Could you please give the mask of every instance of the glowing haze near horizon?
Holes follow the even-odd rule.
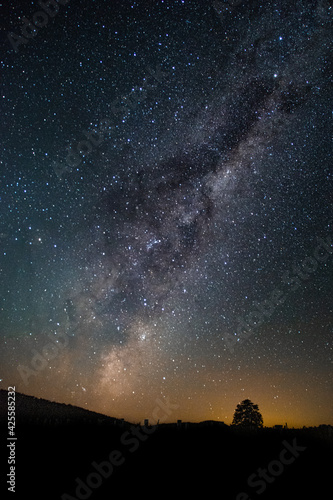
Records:
[[[96,1],[62,5],[53,20],[15,54],[7,38],[7,31],[20,32],[19,15],[30,19],[40,8],[36,2],[16,2],[2,13],[8,25],[4,41],[1,127],[4,149],[1,170],[0,256],[1,388],[16,385],[16,391],[82,407],[137,422],[152,416],[157,399],[179,406],[168,415],[168,421],[217,419],[230,424],[236,405],[246,397],[258,404],[266,425],[285,424],[297,426],[333,423],[332,388],[332,255],[321,246],[320,263],[312,260],[320,241],[332,239],[331,76],[331,10],[327,2],[253,1],[238,2],[148,1],[108,2]],[[59,175],[59,166],[66,162],[66,147],[85,140],[84,131],[96,130],[104,117],[111,121],[109,133],[73,168]],[[285,299],[253,324],[246,335],[235,335],[242,321],[278,288]],[[65,334],[68,344],[57,352],[46,347],[58,335],[60,344]],[[51,356],[40,369],[35,355],[44,351]],[[33,369],[24,383],[17,367]]]

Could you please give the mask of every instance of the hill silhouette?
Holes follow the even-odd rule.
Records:
[[[16,499],[27,498],[57,500],[111,499],[119,495],[144,494],[146,498],[155,498],[159,496],[188,496],[202,492],[206,496],[219,494],[221,498],[242,500],[257,499],[292,499],[305,497],[324,498],[329,487],[333,438],[331,426],[302,429],[278,429],[264,428],[253,432],[231,427],[219,422],[209,421],[199,423],[163,424],[153,427],[137,425],[69,405],[56,403],[16,393]],[[7,391],[0,391],[0,406],[2,471],[8,470],[6,445],[7,421]],[[3,482],[1,488],[6,490],[7,486]]]
[[[97,424],[114,424],[121,421],[114,418],[75,406],[68,404],[53,402],[45,399],[27,395],[16,392],[16,419],[19,423],[30,424],[41,426],[53,426],[79,423],[80,424],[84,423]],[[0,390],[0,419],[7,419],[7,390]]]

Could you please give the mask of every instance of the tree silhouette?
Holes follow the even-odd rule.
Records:
[[[239,426],[247,428],[259,428],[263,427],[263,419],[261,414],[257,405],[253,403],[248,399],[244,399],[241,403],[237,405],[233,418],[232,425]]]

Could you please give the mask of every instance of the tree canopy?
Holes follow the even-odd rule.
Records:
[[[263,427],[263,418],[260,412],[257,404],[254,404],[250,399],[244,399],[241,403],[237,405],[233,418],[232,425],[245,427],[250,428],[259,428]]]

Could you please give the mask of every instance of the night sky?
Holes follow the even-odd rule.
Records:
[[[266,425],[286,423],[290,426],[333,424],[332,343],[333,326],[332,133],[332,10],[328,1],[252,0],[207,1],[171,0],[148,1],[63,0],[42,10],[37,1],[12,1],[1,4],[1,71],[0,262],[1,389],[11,386],[26,394],[75,405],[135,422],[151,417],[158,400],[174,404],[167,421],[216,419],[230,424],[237,404],[247,397],[258,404]]]

